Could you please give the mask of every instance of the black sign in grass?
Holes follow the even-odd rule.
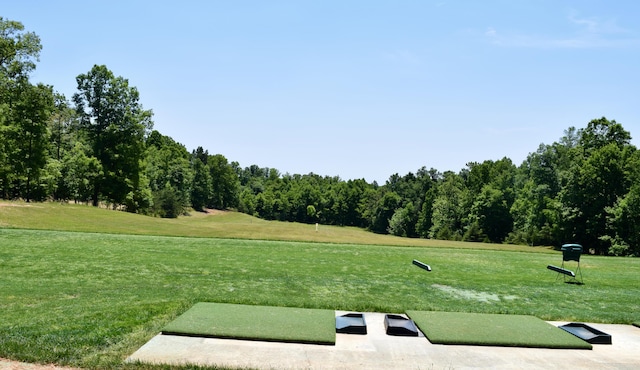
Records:
[[[548,264],[547,269],[563,274],[573,277],[575,277],[575,273],[573,271],[559,267],[553,265],[549,265]]]
[[[417,266],[425,270],[430,272],[431,271],[431,267],[429,265],[414,259],[412,263]]]
[[[196,304],[190,309],[162,329],[162,334],[251,340],[274,341],[335,345],[335,312],[331,310],[282,307],[260,306],[201,302]]]

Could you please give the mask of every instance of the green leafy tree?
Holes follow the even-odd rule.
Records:
[[[635,151],[630,157],[626,164],[628,176],[631,185],[628,193],[618,199],[612,207],[607,208],[607,225],[609,229],[610,243],[608,254],[619,256],[633,256],[640,257],[640,151]]]
[[[389,223],[394,214],[401,204],[402,200],[399,195],[384,188],[379,188],[377,192],[370,194],[374,196],[370,201],[368,209],[366,211],[365,215],[369,220],[369,229],[375,233],[384,234],[388,233]]]
[[[422,202],[422,206],[419,215],[418,221],[416,225],[416,231],[419,237],[426,238],[430,236],[429,232],[433,225],[433,217],[434,203],[436,198],[437,190],[437,186],[433,186],[426,192],[424,201]]]
[[[38,188],[36,189],[38,198],[45,198],[56,194],[58,190],[58,186],[62,184],[62,172],[63,166],[62,162],[56,159],[52,158],[47,158],[47,162],[42,171],[39,181]]]
[[[433,203],[433,214],[432,219],[433,225],[430,230],[429,237],[434,239],[455,240],[461,240],[463,231],[464,219],[468,214],[465,204],[468,194],[468,190],[465,186],[462,176],[449,171],[444,173],[444,178],[438,187],[437,194]]]
[[[13,122],[13,129],[9,133],[11,141],[16,144],[9,156],[14,174],[19,181],[24,179],[24,190],[20,192],[27,201],[31,201],[33,184],[38,184],[40,180],[40,175],[47,162],[47,152],[48,140],[47,123],[53,107],[53,93],[51,87],[40,84],[32,85],[24,79],[15,91],[15,99],[12,106],[11,114]],[[43,199],[46,194],[40,193],[36,198]]]
[[[238,203],[239,180],[234,169],[225,157],[220,154],[209,156],[207,163],[210,173],[212,191],[207,204],[209,208],[222,209],[237,207]]]
[[[368,191],[373,191],[371,186],[362,179],[336,182],[332,188],[333,192],[332,196],[333,200],[329,207],[329,211],[325,210],[325,214],[329,213],[332,217],[322,221],[329,224],[334,224],[342,226],[350,226],[365,227],[366,221],[362,213]]]
[[[513,219],[513,230],[510,234],[507,241],[511,243],[534,245],[553,245],[558,243],[559,238],[560,203],[557,198],[561,187],[561,181],[562,175],[570,166],[567,155],[572,148],[559,143],[551,145],[541,144],[536,152],[530,153],[517,171],[514,202],[511,208],[511,215]],[[570,143],[572,139],[567,139],[560,142]],[[573,128],[566,132],[574,132]]]
[[[144,176],[148,179],[149,187],[154,202],[154,210],[159,211],[166,217],[176,217],[184,212],[189,205],[189,201],[194,174],[191,163],[191,155],[183,145],[175,141],[170,137],[161,134],[153,129],[146,141],[146,155]],[[171,211],[167,211],[167,207],[163,207],[160,203],[168,201],[176,202],[180,205],[170,205]]]
[[[612,232],[604,240],[610,243],[608,250],[608,254],[618,256],[633,256],[640,257],[640,185],[634,184],[628,193],[613,206],[607,209],[608,225]]]
[[[628,193],[618,199],[614,205],[606,209],[607,213],[607,224],[609,231],[608,238],[603,238],[609,245],[608,254],[618,256],[633,256],[640,257],[640,151],[635,151],[627,163],[627,165],[631,186]]]
[[[495,243],[502,243],[512,228],[513,220],[510,213],[510,205],[503,191],[494,187],[493,185],[487,183],[482,189],[473,204],[471,211],[471,221],[473,225],[464,235],[464,239],[470,241],[487,241]]]
[[[65,199],[71,199],[75,202],[86,203],[90,201],[94,193],[93,187],[96,183],[98,179],[102,177],[102,167],[97,159],[91,155],[91,149],[84,143],[77,141],[71,149],[64,157],[63,162],[62,174],[65,191]]]
[[[166,186],[166,187],[154,193],[154,213],[163,218],[176,218],[184,213],[184,202],[181,198],[181,196],[178,191],[170,186]]]
[[[404,207],[397,209],[389,221],[389,225],[388,230],[389,234],[397,236],[405,237],[410,236],[410,229],[411,231],[414,224],[412,219],[414,212],[414,208],[413,203],[410,202]]]
[[[212,192],[212,183],[209,168],[202,160],[194,156],[193,159],[193,174],[194,172],[193,181],[191,187],[191,204],[194,209],[202,212],[207,205]],[[244,209],[241,211],[252,214],[252,209]]]
[[[599,254],[606,254],[610,246],[610,240],[614,237],[607,226],[607,214],[605,210],[615,205],[619,198],[623,197],[629,192],[630,182],[627,176],[627,162],[636,149],[630,143],[630,134],[624,130],[620,124],[601,118],[590,122],[586,128],[580,132],[579,148],[574,149],[580,153],[569,172],[567,183],[562,192],[564,236],[565,240],[573,240],[580,243]]]
[[[0,75],[9,79],[14,79],[27,76],[36,66],[42,46],[40,42],[40,38],[33,32],[25,32],[23,24],[19,22],[5,19],[0,16]]]
[[[0,17],[0,191],[3,198],[12,197],[25,197],[28,201],[31,197],[32,184],[37,183],[39,174],[46,164],[46,157],[43,150],[46,146],[46,124],[51,104],[51,89],[43,85],[34,86],[29,81],[29,74],[34,70],[42,48],[39,37],[34,33],[24,31],[24,27],[21,23]]]
[[[533,179],[528,179],[517,192],[517,196],[511,208],[510,212],[514,220],[513,230],[507,239],[508,243],[532,245],[551,245],[558,244],[559,236],[559,224],[560,204],[551,193],[548,185],[544,184],[536,185]]]
[[[257,214],[262,218],[269,220],[276,220],[275,203],[275,196],[271,190],[266,190],[256,195],[255,204],[255,209]]]
[[[68,105],[70,104],[62,94],[54,93],[54,108],[49,120],[48,124],[50,135],[50,152],[49,156],[57,160],[61,160],[65,154],[73,145],[74,136],[73,132],[76,121],[76,113],[74,109]]]
[[[245,213],[250,215],[259,216],[256,210],[256,201],[257,203],[256,196],[250,189],[245,187],[241,191],[239,198],[239,202],[238,211]]]
[[[405,232],[407,237],[417,237],[421,233],[426,234],[424,229],[426,220],[422,220],[423,224],[419,227],[418,222],[421,216],[424,217],[432,207],[432,203],[433,199],[430,199],[430,204],[424,205],[425,194],[436,185],[437,181],[441,175],[434,169],[427,170],[426,167],[422,167],[414,174],[410,172],[402,177],[397,174],[392,175],[384,186],[396,193],[402,198],[401,207],[404,208],[411,204],[411,214],[406,215],[405,222]],[[427,213],[422,212],[423,205],[427,208]],[[430,223],[429,219],[426,223]]]
[[[467,213],[464,229],[463,240],[478,241],[503,242],[513,227],[513,219],[509,211],[514,201],[515,193],[514,189],[516,169],[510,159],[506,157],[497,161],[488,160],[481,163],[473,162],[468,164],[468,170],[462,173],[468,190],[467,197],[463,204]]]
[[[314,206],[312,205],[308,205],[307,208],[307,217],[311,220],[315,220],[316,216],[317,216],[317,212]]]
[[[88,73],[80,75],[76,78],[79,92],[74,94],[73,98],[82,128],[86,134],[93,150],[93,156],[98,159],[102,168],[101,175],[94,184],[92,202],[94,206],[98,205],[101,198],[114,205],[123,204],[129,195],[141,186],[140,175],[145,146],[144,137],[152,127],[152,111],[144,110],[139,102],[139,94],[136,88],[129,86],[128,80],[116,76],[104,65],[95,65]],[[133,209],[128,207],[128,211],[136,211],[136,206],[132,205]]]
[[[565,219],[568,233],[566,237],[577,240],[595,250],[599,254],[605,254],[608,248],[607,243],[601,238],[609,236],[606,225],[606,214],[605,209],[614,205],[619,197],[623,197],[628,191],[628,185],[624,174],[625,170],[624,161],[625,151],[621,152],[615,144],[611,144],[590,153],[580,166],[576,165],[572,173],[570,180],[565,189],[564,195]]]
[[[588,123],[587,127],[579,132],[579,138],[578,143],[586,153],[591,151],[600,149],[608,145],[613,144],[618,148],[622,148],[630,145],[631,136],[629,132],[624,129],[622,125],[618,123],[614,120],[610,121],[604,117],[592,120]]]

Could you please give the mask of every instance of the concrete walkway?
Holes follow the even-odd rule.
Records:
[[[336,346],[236,340],[157,335],[126,360],[131,361],[172,364],[206,364],[242,368],[271,369],[488,369],[640,369],[640,328],[627,325],[593,324],[589,325],[612,336],[613,345],[593,345],[593,350],[546,349],[450,345],[433,345],[420,333],[420,337],[404,337],[390,336],[385,333],[383,313],[365,313],[368,335],[336,334]],[[549,322],[557,327],[565,322]]]

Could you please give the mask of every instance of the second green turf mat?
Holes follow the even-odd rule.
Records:
[[[524,315],[512,315],[442,312],[416,311],[406,311],[407,315],[411,318],[430,341],[435,344],[473,345],[548,348],[584,349],[592,349],[590,344],[536,317]]]
[[[196,304],[190,309],[162,329],[163,334],[256,340],[324,344],[335,345],[335,314],[334,310],[309,309],[281,307],[258,306],[201,302]]]

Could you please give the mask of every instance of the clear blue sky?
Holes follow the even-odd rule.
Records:
[[[634,146],[640,133],[640,0],[588,0],[380,1],[319,0],[261,1],[44,1],[1,1],[0,17],[19,21],[40,36],[44,48],[32,81],[50,84],[70,99],[76,88],[75,76],[89,71],[94,64],[104,64],[139,90],[143,107],[154,111],[154,128],[192,150],[199,146],[246,167],[253,164],[295,174],[313,173],[351,179],[362,178],[382,184],[394,173],[404,175],[424,167],[458,172],[468,162],[511,158],[517,166],[542,143],[557,142],[569,126],[584,127],[592,119],[605,116],[622,124],[632,134]]]

